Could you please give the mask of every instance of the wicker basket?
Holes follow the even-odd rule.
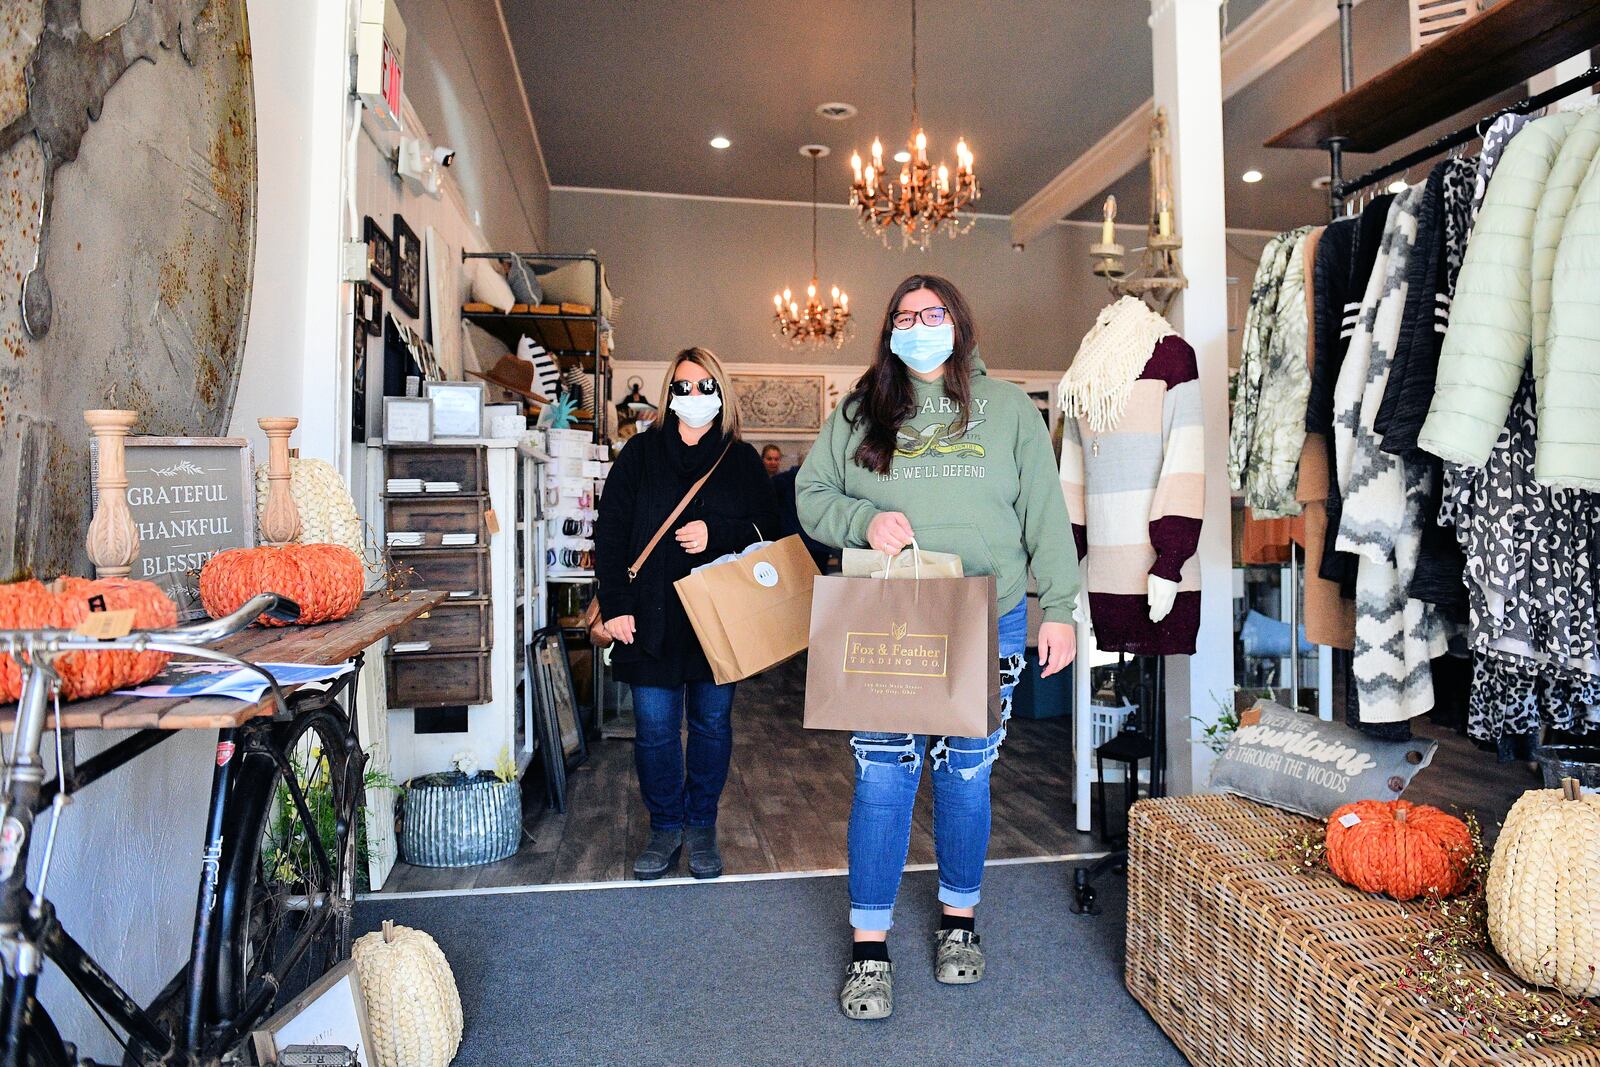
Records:
[[[1600,1067],[1600,1048],[1589,1044],[1512,1049],[1488,1045],[1394,990],[1407,958],[1406,934],[1415,928],[1403,905],[1346,887],[1328,875],[1304,875],[1273,855],[1289,835],[1312,824],[1300,817],[1231,796],[1206,795],[1139,802],[1131,813],[1125,984],[1196,1067],[1384,1067],[1392,1065]],[[1521,987],[1498,960],[1484,953],[1475,961],[1510,987]]]

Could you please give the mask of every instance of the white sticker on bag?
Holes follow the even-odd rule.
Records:
[[[1348,828],[1358,824],[1362,821],[1360,815],[1354,812],[1350,812],[1340,817],[1339,822],[1343,827]]]
[[[763,561],[755,565],[752,570],[752,574],[757,583],[764,587],[771,588],[776,586],[780,578],[777,570],[771,563]]]

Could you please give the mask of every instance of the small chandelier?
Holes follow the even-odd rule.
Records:
[[[862,229],[880,234],[887,246],[890,232],[899,229],[903,248],[915,243],[925,251],[931,236],[941,230],[953,237],[969,231],[974,219],[959,220],[956,213],[982,196],[973,165],[973,156],[963,139],[958,139],[954,175],[942,161],[936,168],[927,159],[927,138],[921,126],[918,102],[916,0],[912,0],[912,129],[897,183],[887,179],[881,141],[875,138],[871,147],[871,160],[864,166],[859,152],[851,155],[853,175],[850,204],[858,209]]]
[[[818,295],[817,216],[818,209],[817,182],[818,159],[829,152],[824,145],[806,145],[799,150],[812,160],[812,252],[813,270],[804,307],[794,300],[792,291],[787,288],[774,296],[775,334],[797,348],[810,344],[819,346],[830,342],[837,348],[842,347],[849,335],[851,322],[847,295],[836,285],[831,288],[831,302],[825,307]]]

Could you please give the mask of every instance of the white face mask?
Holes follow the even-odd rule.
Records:
[[[712,422],[718,415],[722,407],[721,395],[706,395],[695,393],[688,396],[674,396],[669,403],[670,410],[675,413],[682,422],[691,428],[699,428]]]

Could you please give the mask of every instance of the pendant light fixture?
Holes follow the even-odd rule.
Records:
[[[797,348],[831,343],[836,348],[842,347],[849,335],[851,322],[847,295],[836,285],[831,288],[831,302],[825,306],[818,295],[819,288],[817,223],[818,213],[818,160],[830,151],[825,145],[804,145],[799,152],[810,157],[812,170],[812,274],[803,307],[788,287],[774,296],[775,334]]]
[[[903,247],[915,244],[925,251],[931,236],[942,231],[954,237],[971,229],[973,218],[959,219],[956,213],[981,197],[981,191],[975,173],[972,154],[963,138],[957,140],[955,173],[951,173],[943,162],[935,166],[928,161],[926,135],[921,125],[918,98],[916,0],[911,0],[911,62],[912,129],[905,151],[895,157],[901,164],[898,182],[892,181],[885,170],[882,142],[875,137],[866,164],[857,152],[851,158],[853,174],[850,203],[859,210],[859,220],[866,230],[879,234],[887,245],[891,231],[899,230]]]

